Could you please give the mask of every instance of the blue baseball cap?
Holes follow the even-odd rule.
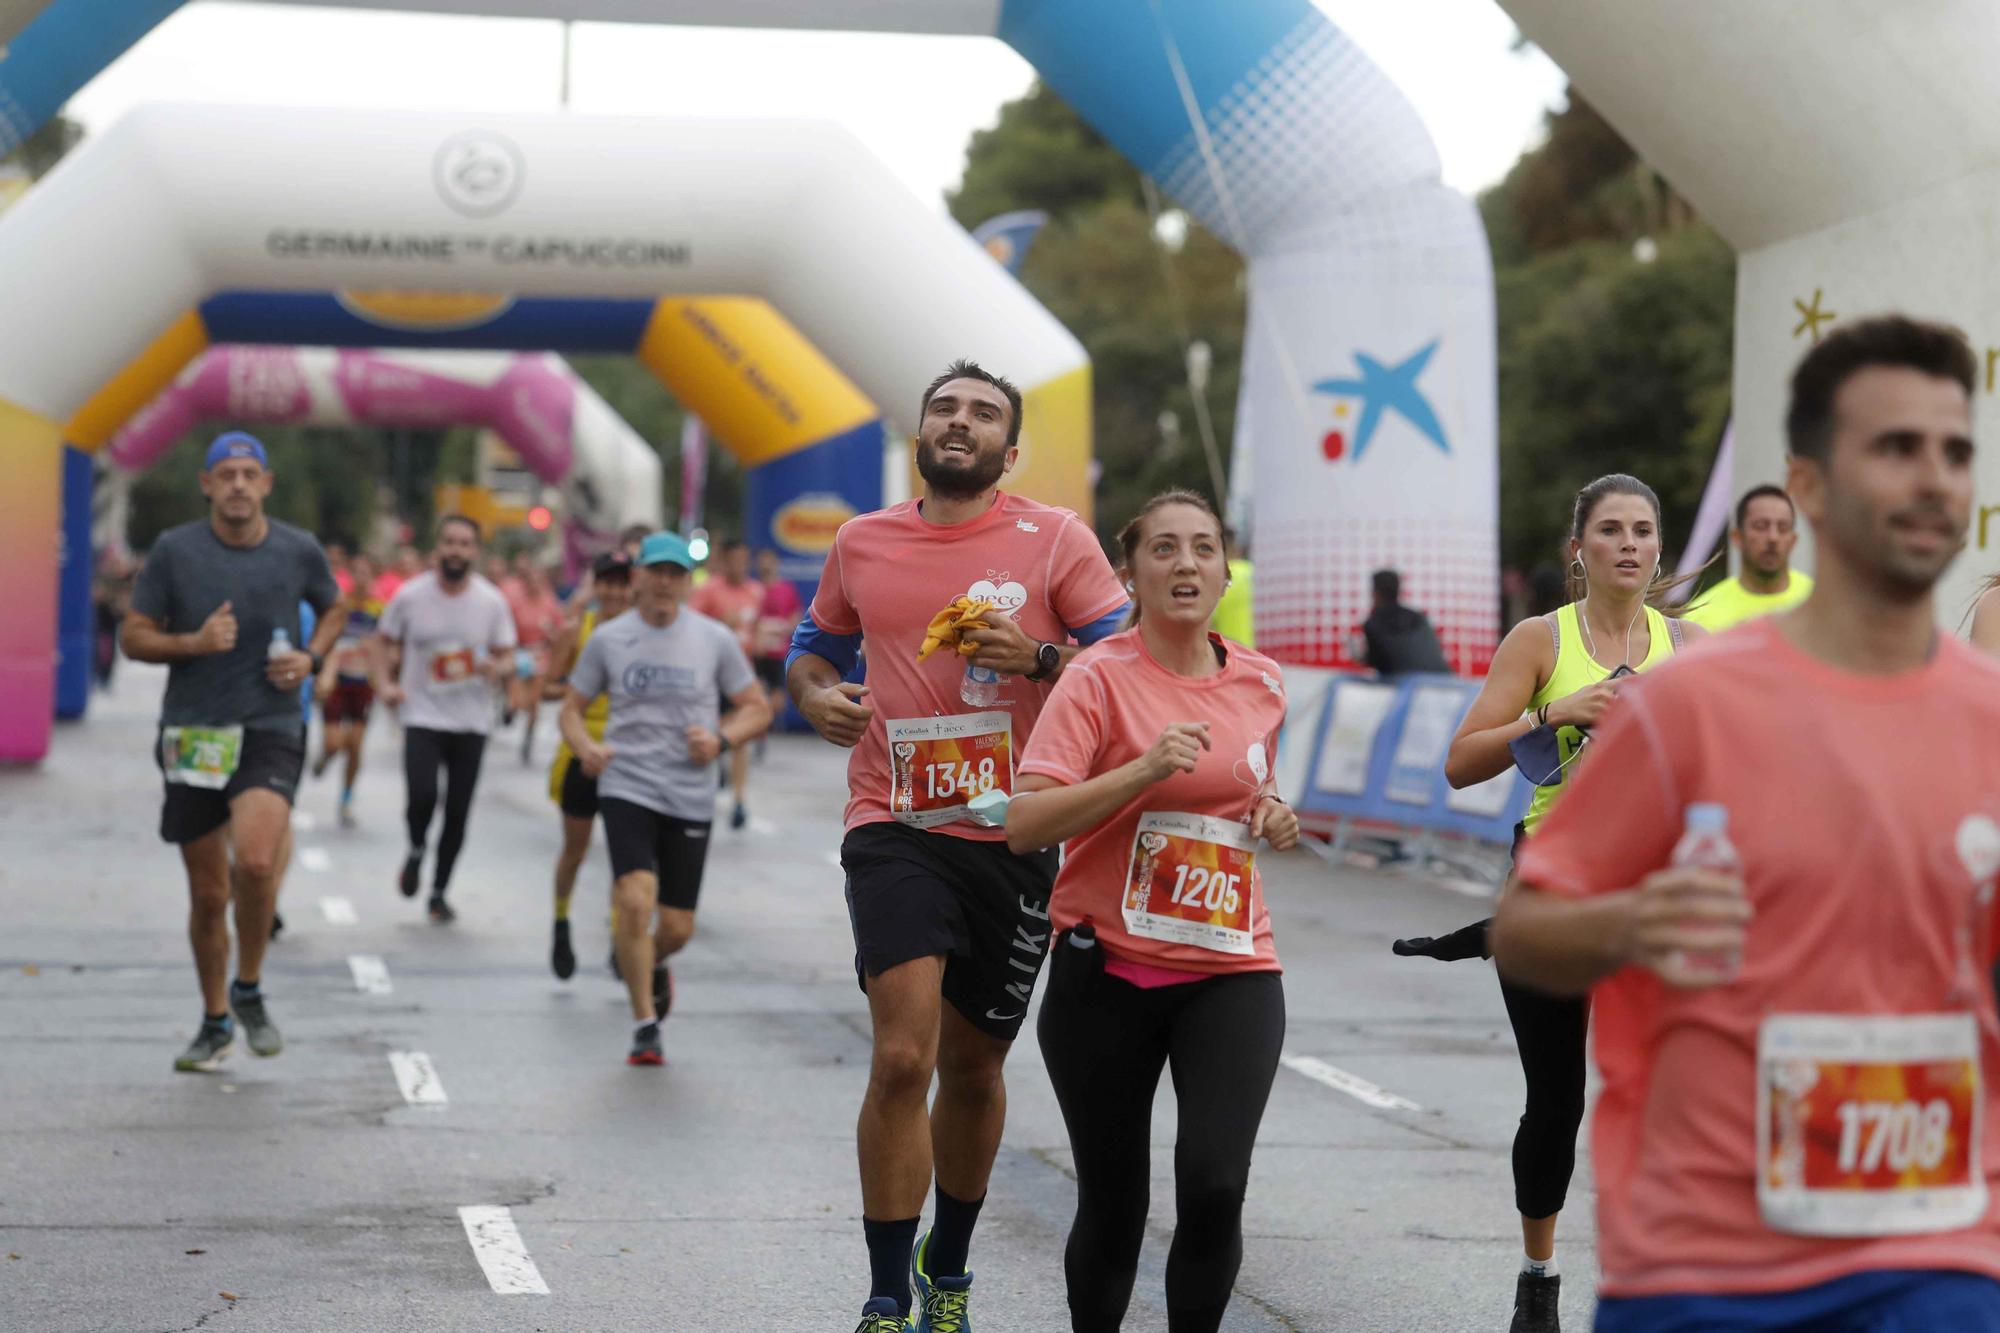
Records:
[[[244,432],[227,432],[214,440],[207,451],[203,470],[211,470],[221,462],[231,458],[255,458],[267,471],[269,466],[266,450],[262,443],[254,437]]]
[[[696,563],[687,542],[675,532],[659,531],[649,535],[643,540],[638,558],[636,562],[641,568],[661,564],[675,564],[690,572],[694,569]]]

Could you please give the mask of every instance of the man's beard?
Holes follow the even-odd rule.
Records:
[[[936,443],[918,445],[917,465],[920,476],[929,488],[942,498],[960,500],[975,498],[994,486],[1005,473],[1005,450],[997,451],[990,456],[975,453],[964,468],[955,468],[946,464],[941,439]]]
[[[457,582],[466,578],[471,569],[471,562],[467,560],[441,557],[439,561],[439,571],[447,581]]]

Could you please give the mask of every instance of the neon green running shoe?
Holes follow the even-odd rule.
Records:
[[[972,1326],[969,1311],[969,1292],[973,1277],[969,1272],[961,1275],[932,1277],[926,1270],[925,1257],[930,1233],[926,1232],[913,1251],[912,1268],[917,1290],[916,1319],[909,1325],[914,1333],[970,1333]]]
[[[854,1333],[908,1333],[912,1326],[903,1315],[894,1298],[872,1298],[864,1307],[862,1318]]]

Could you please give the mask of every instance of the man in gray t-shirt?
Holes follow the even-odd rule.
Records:
[[[327,559],[315,538],[263,513],[274,480],[263,445],[250,435],[231,431],[211,443],[199,479],[211,516],[161,534],[147,557],[120,634],[127,657],[170,666],[155,757],[166,784],[160,835],[180,847],[190,894],[190,935],[204,1007],[202,1026],[175,1066],[183,1072],[212,1072],[233,1047],[237,1020],[256,1055],[273,1056],[283,1041],[266,1010],[259,982],[289,840],[290,810],[305,757],[299,689],[319,668],[346,620]],[[231,903],[237,928],[237,978],[228,984]],[[302,602],[320,617],[310,643],[300,638]]]
[[[638,562],[636,608],[596,627],[571,672],[559,726],[585,773],[596,778],[615,880],[617,958],[631,998],[636,1032],[628,1064],[662,1064],[659,1025],[671,1002],[671,980],[665,961],[691,938],[716,794],[711,766],[722,753],[763,733],[770,723],[770,706],[732,630],[684,606],[693,562],[686,543],[674,534],[660,531],[645,539]],[[590,737],[583,712],[599,694],[610,698],[602,742]],[[722,717],[718,699],[726,699],[730,710]]]

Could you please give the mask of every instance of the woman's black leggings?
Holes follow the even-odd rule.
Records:
[[[1165,1274],[1170,1333],[1212,1333],[1220,1326],[1242,1257],[1241,1215],[1253,1145],[1280,1057],[1285,1026],[1283,986],[1276,972],[1241,973],[1148,990],[1102,973],[1095,958],[1064,943],[1052,950],[1050,983],[1038,1025],[1039,1041],[1070,1137],[1078,1178],[1078,1206],[1065,1251],[1068,1300],[1075,1333],[1108,1333],[1119,1328],[1133,1288],[1149,1204],[1151,1110],[1162,1065],[1170,1066],[1179,1112],[1175,1156],[1176,1225]]]
[[[444,818],[436,855],[433,884],[435,893],[443,894],[464,839],[486,739],[482,734],[406,727],[404,753],[407,792],[406,815],[411,848],[423,848],[438,798],[438,776],[441,766],[445,773]]]
[[[1512,1162],[1517,1210],[1525,1217],[1539,1220],[1561,1211],[1575,1166],[1577,1137],[1585,1110],[1586,1044],[1589,1002],[1582,998],[1558,997],[1513,984],[1502,975],[1498,981],[1516,1041],[1526,1083],[1525,1107],[1513,1142]]]

